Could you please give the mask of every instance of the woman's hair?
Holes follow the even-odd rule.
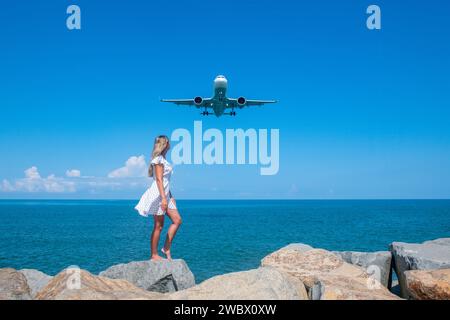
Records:
[[[153,149],[148,170],[148,176],[151,177],[153,176],[153,166],[151,163],[152,160],[157,157],[161,155],[166,149],[168,145],[169,141],[168,137],[164,135],[159,135],[155,140]]]

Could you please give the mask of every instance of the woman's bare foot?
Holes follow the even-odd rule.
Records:
[[[162,257],[156,254],[151,256],[151,260],[155,261],[164,260]]]
[[[166,250],[163,248],[165,247],[161,248],[161,250],[166,256],[168,260],[172,260],[170,252],[170,250]]]

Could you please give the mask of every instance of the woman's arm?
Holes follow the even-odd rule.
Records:
[[[166,196],[163,184],[163,178],[164,166],[161,164],[156,164],[154,170],[155,168],[155,178],[160,195],[162,199],[161,205],[161,209],[162,209],[164,213],[167,209],[167,205],[168,205]]]

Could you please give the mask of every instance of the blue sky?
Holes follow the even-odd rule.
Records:
[[[203,128],[255,128],[280,129],[280,170],[276,176],[261,176],[256,165],[176,165],[172,182],[174,195],[179,198],[287,198],[310,199],[375,198],[450,198],[450,27],[448,21],[449,1],[304,1],[133,1],[49,1],[3,3],[0,12],[0,109],[0,198],[138,198],[149,181],[138,177],[149,157],[154,137],[159,134],[169,134],[176,128],[193,129],[194,120],[203,120]],[[229,96],[280,100],[279,104],[239,110],[236,117],[200,117],[198,110],[159,103],[159,98],[187,98],[212,95],[212,81],[217,74],[223,74],[229,79]],[[366,28],[366,7],[371,4],[380,5],[382,14],[382,30],[371,31]],[[82,30],[69,31],[66,27],[66,9],[72,3],[81,7]],[[112,172],[124,166],[128,159],[129,177],[114,179]]]

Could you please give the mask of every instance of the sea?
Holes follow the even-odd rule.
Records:
[[[438,238],[450,237],[450,200],[178,200],[177,205],[183,221],[176,235],[171,249],[173,258],[183,258],[195,276],[196,283],[220,274],[257,268],[265,256],[291,243],[305,243],[317,248],[331,250],[376,251],[387,250],[390,243],[397,241],[417,243]],[[153,226],[153,217],[144,218],[134,210],[135,200],[0,200],[0,268],[11,267],[17,269],[28,268],[37,269],[52,276],[68,266],[77,266],[96,274],[115,264],[150,259],[150,236]],[[162,247],[170,221],[167,215],[159,246]]]

